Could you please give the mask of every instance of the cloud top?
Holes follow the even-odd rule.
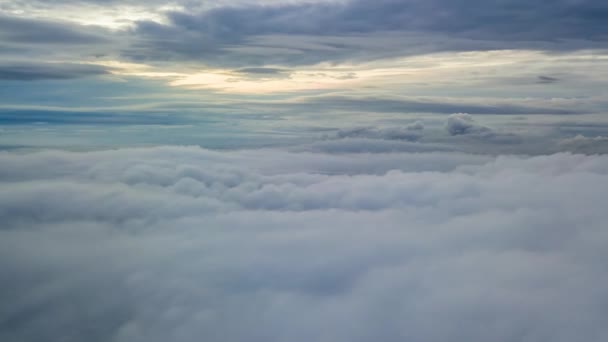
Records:
[[[77,153],[50,151],[31,153],[0,153],[0,217],[3,223],[0,233],[0,300],[0,338],[9,341],[196,341],[361,341],[444,340],[569,341],[575,338],[600,342],[608,336],[605,323],[606,273],[605,195],[608,190],[608,157],[560,154],[530,158],[482,156],[443,152],[360,156],[268,150],[218,152],[192,147],[161,147]],[[577,196],[565,195],[576,189]]]
[[[492,132],[490,129],[475,122],[475,121],[471,115],[466,113],[456,113],[448,116],[446,124],[446,128],[449,134],[452,135],[480,134]]]

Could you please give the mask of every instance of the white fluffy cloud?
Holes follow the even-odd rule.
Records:
[[[0,340],[5,341],[324,341],[573,341],[605,341],[608,292],[606,214],[605,205],[608,189],[608,157],[561,154],[528,158],[479,156],[446,152],[338,155],[270,150],[215,152],[193,147],[161,147],[80,153],[56,152],[0,153],[0,222],[0,301]]]

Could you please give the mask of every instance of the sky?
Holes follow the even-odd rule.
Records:
[[[123,0],[0,0],[0,303],[0,340],[10,342],[64,341],[69,342],[312,341],[329,342],[406,341],[608,341],[607,233],[608,163],[608,3],[600,0]]]
[[[607,149],[601,138],[606,134],[608,64],[606,19],[608,8],[601,0],[532,1],[418,0],[204,1],[3,0],[0,4],[0,120],[0,147],[7,149],[48,147],[93,149],[126,146],[153,146],[171,143],[217,148],[298,144],[335,136],[340,129],[403,127],[421,120],[427,130],[424,143],[468,145],[452,139],[445,129],[447,115],[457,113],[473,114],[475,121],[505,135],[517,135],[525,144],[515,141],[488,147],[486,152],[539,154],[567,150],[602,152]],[[576,137],[584,143],[568,143]]]

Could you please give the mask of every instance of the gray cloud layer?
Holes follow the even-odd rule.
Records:
[[[0,62],[0,80],[19,80],[23,81],[72,79],[82,77],[103,75],[108,73],[107,69],[97,65],[93,65],[70,63],[28,63],[18,62],[6,63]]]
[[[474,0],[452,1],[441,0],[425,1],[398,1],[392,0],[372,1],[355,0],[341,3],[328,3],[221,7],[195,14],[188,12],[168,12],[168,25],[145,20],[138,23],[135,34],[144,38],[149,52],[137,48],[126,53],[134,58],[199,59],[214,63],[222,63],[217,54],[224,55],[223,63],[239,63],[237,56],[250,63],[264,64],[264,60],[289,64],[313,63],[328,60],[378,57],[384,54],[411,54],[441,51],[459,51],[516,48],[529,48],[555,50],[606,47],[607,30],[602,23],[607,17],[608,9],[604,3],[596,0],[547,2],[543,1],[488,1]],[[374,40],[387,39],[387,32],[394,33],[381,49],[371,49]],[[268,56],[256,48],[272,48],[274,56]],[[257,40],[261,36],[285,37],[272,40]],[[337,42],[334,37],[348,38]],[[244,47],[235,52],[234,47]],[[312,42],[308,37],[317,37]],[[379,33],[385,36],[374,36]]]
[[[561,154],[531,158],[478,156],[454,153],[426,153],[359,156],[262,150],[221,153],[190,147],[161,147],[82,153],[48,151],[30,154],[1,153],[0,232],[0,336],[3,341],[245,341],[466,341],[605,341],[608,336],[605,304],[608,297],[606,267],[605,201],[608,190],[608,157]]]
[[[85,27],[81,25],[71,24],[65,22],[37,19],[18,18],[4,15],[0,15],[0,37],[2,42],[8,42],[22,44],[96,44],[108,41],[101,34],[103,30],[95,30],[95,28]]]
[[[607,31],[601,20],[606,18],[608,8],[604,2],[595,0],[571,1],[563,0],[551,2],[514,0],[502,1],[463,0],[459,1],[434,0],[430,1],[408,0],[383,0],[374,2],[355,0],[339,4],[331,3],[292,5],[224,7],[205,12],[198,16],[180,12],[169,13],[169,18],[175,27],[207,33],[210,37],[228,39],[246,35],[275,34],[281,33],[330,35],[385,31],[426,31],[445,32],[479,39],[500,40],[518,40],[523,41],[565,39],[605,39]],[[568,27],[566,22],[576,27]]]
[[[607,17],[608,9],[603,1],[595,0],[572,1],[564,0],[549,2],[544,1],[418,0],[387,0],[375,1],[354,0],[343,2],[236,4],[217,4],[203,11],[196,3],[184,2],[184,11],[170,11],[165,13],[167,21],[163,23],[150,20],[139,20],[132,29],[115,32],[95,27],[32,18],[0,17],[0,38],[5,48],[30,50],[39,45],[91,45],[83,51],[94,55],[101,54],[134,60],[160,63],[175,60],[239,68],[277,64],[288,65],[310,64],[326,61],[361,60],[444,51],[467,51],[501,49],[537,49],[551,51],[568,51],[593,48],[606,48],[608,31],[603,23]],[[99,2],[110,7],[114,2]]]
[[[298,106],[308,108],[322,108],[326,110],[342,110],[392,113],[397,112],[401,113],[414,112],[451,114],[457,112],[462,112],[474,114],[505,114],[509,115],[518,114],[554,114],[558,115],[579,114],[591,111],[594,109],[577,107],[565,108],[564,104],[550,106],[550,101],[534,104],[524,103],[506,103],[502,101],[498,103],[478,102],[436,98],[402,98],[396,97],[388,98],[384,97],[344,96],[321,96],[302,99],[299,103],[289,103],[290,107]]]

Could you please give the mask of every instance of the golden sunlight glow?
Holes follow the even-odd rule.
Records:
[[[287,77],[283,78],[263,77],[253,77],[245,75],[235,74],[234,72],[218,70],[220,71],[208,71],[186,76],[170,83],[173,86],[182,86],[194,89],[203,88],[224,92],[239,93],[274,93],[313,90],[328,89],[347,86],[347,85],[354,86],[362,81],[354,75],[335,72],[296,71]]]
[[[98,26],[114,30],[122,29],[131,25],[136,21],[143,20],[150,20],[158,22],[165,22],[164,12],[170,10],[178,10],[182,7],[175,5],[168,5],[157,8],[149,8],[138,6],[121,5],[109,7],[94,5],[78,5],[62,4],[62,5],[42,7],[36,7],[24,9],[16,9],[4,12],[11,15],[45,19],[52,18],[55,20],[62,20],[84,25]]]
[[[385,86],[409,84],[415,84],[423,82],[439,82],[449,75],[459,79],[474,72],[490,70],[499,66],[504,67],[533,59],[538,56],[541,52],[519,51],[491,51],[487,52],[445,53],[378,61],[358,64],[328,65],[321,64],[308,68],[297,68],[287,77],[261,77],[239,74],[229,70],[218,70],[212,69],[189,75],[171,74],[174,78],[169,85],[185,87],[192,89],[208,89],[221,92],[236,93],[274,93],[329,89],[341,89],[381,84]]]
[[[216,92],[243,94],[266,94],[318,90],[334,90],[372,88],[391,89],[423,86],[485,82],[488,78],[541,74],[550,65],[558,69],[561,62],[572,61],[572,56],[548,56],[538,51],[501,50],[501,51],[448,53],[441,53],[376,61],[356,64],[346,63],[339,65],[320,64],[308,67],[295,67],[277,75],[249,74],[227,69],[208,68],[194,73],[179,67],[160,70],[156,67],[143,64],[108,61],[95,63],[111,68],[113,75],[165,79],[170,86],[192,89],[204,89]],[[581,51],[580,57],[583,61],[598,60],[591,52],[586,54]]]

